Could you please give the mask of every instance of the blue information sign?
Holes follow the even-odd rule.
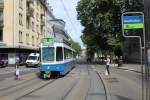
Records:
[[[134,16],[123,16],[123,29],[129,29],[127,30],[132,29],[130,30],[135,29],[143,29],[144,27],[144,21],[142,20],[144,20],[142,15],[138,15]]]
[[[124,16],[123,19],[123,23],[126,24],[140,23],[143,23],[143,16],[141,15],[137,15],[139,16]]]

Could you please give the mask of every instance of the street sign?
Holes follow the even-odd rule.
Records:
[[[128,15],[124,16],[123,17],[123,29],[129,29],[127,30],[132,29],[143,29],[144,27],[144,20],[142,15],[132,16],[131,14],[130,16]]]
[[[52,45],[54,41],[55,40],[51,37],[47,37],[43,38],[43,43],[45,44]]]

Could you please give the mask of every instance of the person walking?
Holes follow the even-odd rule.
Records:
[[[105,75],[110,75],[110,69],[109,71],[110,63],[110,59],[111,58],[107,57],[106,64],[106,68]]]
[[[19,78],[20,73],[19,66],[18,67],[16,63],[15,75],[15,79],[18,80]]]

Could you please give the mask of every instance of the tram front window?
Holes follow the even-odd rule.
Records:
[[[46,63],[54,61],[54,48],[52,47],[44,47],[46,48],[42,48],[42,60],[45,64]]]

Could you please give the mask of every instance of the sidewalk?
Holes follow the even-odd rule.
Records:
[[[131,72],[122,71],[122,72],[120,71],[112,70],[110,75],[109,76],[105,75],[105,66],[101,65],[100,65],[96,67],[96,69],[99,73],[105,85],[108,97],[109,97],[108,100],[141,100],[141,89],[140,85],[141,86],[139,82],[140,82],[140,80],[137,76],[140,74],[136,73],[132,74]],[[126,68],[129,67],[127,68],[137,67],[134,65],[132,66],[128,64],[126,66],[122,66]],[[131,76],[134,75],[136,76]],[[123,72],[125,73],[122,73]]]
[[[141,65],[139,64],[122,64],[122,65],[118,67],[116,63],[115,66],[113,63],[111,66],[119,69],[128,70],[136,72],[141,73]],[[143,67],[145,67],[144,64]]]

